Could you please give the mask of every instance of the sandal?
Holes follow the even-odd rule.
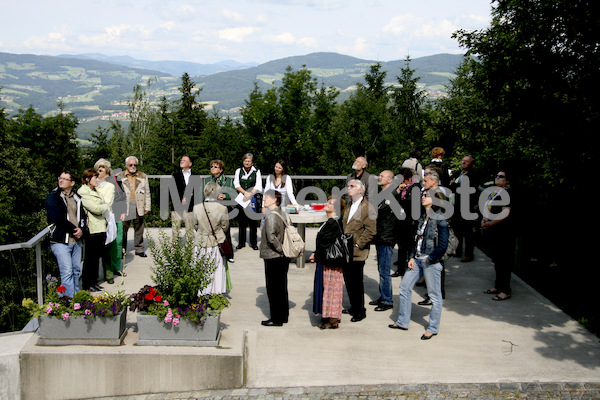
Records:
[[[483,292],[485,294],[493,294],[495,295],[500,293],[501,292],[496,289],[489,289]]]
[[[509,294],[500,293],[492,298],[492,300],[497,301],[502,301],[507,300],[511,298],[511,295]],[[500,294],[504,294],[506,296],[504,297],[500,296]]]
[[[326,323],[324,324],[318,325],[318,326],[321,330],[328,329],[338,329],[339,325],[337,324]]]

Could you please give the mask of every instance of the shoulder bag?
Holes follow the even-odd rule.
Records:
[[[230,259],[233,255],[233,249],[229,241],[226,238],[223,243],[219,243],[206,208],[206,204],[203,204],[203,207],[213,234],[218,244],[219,250],[222,256],[226,258],[226,259]]]

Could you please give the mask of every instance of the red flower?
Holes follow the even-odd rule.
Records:
[[[156,297],[155,295],[154,301],[159,302],[162,300],[162,296],[161,295],[157,295]]]
[[[57,288],[57,292],[60,293],[62,293],[66,291],[66,288],[63,286],[58,286]]]
[[[156,293],[156,292],[155,288],[150,288],[149,292],[153,297]]]
[[[153,300],[154,296],[153,297],[152,293],[149,293],[144,297],[148,300]]]

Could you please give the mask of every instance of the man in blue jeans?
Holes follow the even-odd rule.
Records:
[[[374,239],[374,244],[376,248],[380,283],[379,285],[380,297],[376,300],[372,301],[368,304],[377,306],[373,311],[385,311],[393,308],[392,290],[391,265],[392,251],[394,246],[397,241],[397,230],[396,225],[398,221],[390,205],[391,200],[385,198],[377,206],[377,233]],[[398,192],[390,188],[394,178],[393,172],[386,170],[380,173],[378,177],[378,184],[382,192],[388,190],[394,197]]]
[[[49,238],[51,249],[57,260],[61,278],[61,285],[66,288],[64,296],[71,298],[79,289],[79,279],[81,274],[82,238],[86,223],[86,219],[81,200],[73,189],[75,182],[74,176],[68,171],[63,171],[58,178],[58,186],[46,196],[46,210],[49,223],[53,224]]]

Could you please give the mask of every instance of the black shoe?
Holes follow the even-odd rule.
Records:
[[[391,274],[390,276],[393,277],[399,277],[404,275],[402,274],[398,271],[396,272]]]
[[[254,250],[258,250],[259,249],[257,245],[253,245],[250,247]]]
[[[283,323],[281,323],[275,322],[271,320],[265,320],[267,321],[262,321],[261,324],[263,326],[276,326],[280,327],[283,326]]]
[[[114,284],[114,279],[110,278],[112,279],[107,279],[107,283],[110,284]]]
[[[380,304],[379,306],[374,309],[374,311],[385,311],[391,309],[393,309],[393,305],[389,304]]]
[[[351,322],[357,322],[361,321],[366,318],[366,315],[356,315],[351,318]]]
[[[377,306],[380,305],[381,301],[380,303],[380,300],[372,300],[374,301],[370,301],[369,304],[369,305],[373,306]]]
[[[147,257],[146,253],[144,252],[140,252],[142,253],[136,253],[136,256],[143,257],[143,258]]]
[[[432,303],[430,299],[431,298],[427,298],[422,301],[418,302],[418,305],[424,305],[428,306],[433,304]]]
[[[342,312],[344,314],[350,314],[350,313],[349,309],[343,309]]]
[[[395,324],[389,324],[388,327],[392,329],[397,329],[406,331],[409,329],[407,328],[406,328],[399,326]]]
[[[240,245],[236,246],[236,249],[239,250],[245,247],[245,245],[243,244],[238,244]]]
[[[103,291],[104,289],[105,288],[97,284],[93,286],[95,287],[94,288],[98,291]]]
[[[432,337],[437,335],[437,333],[433,333],[429,336],[428,336],[425,334],[424,333],[421,337],[421,340],[428,340],[432,338]]]
[[[102,290],[97,289],[97,288],[93,286],[91,287],[87,290],[91,293],[99,292]]]

